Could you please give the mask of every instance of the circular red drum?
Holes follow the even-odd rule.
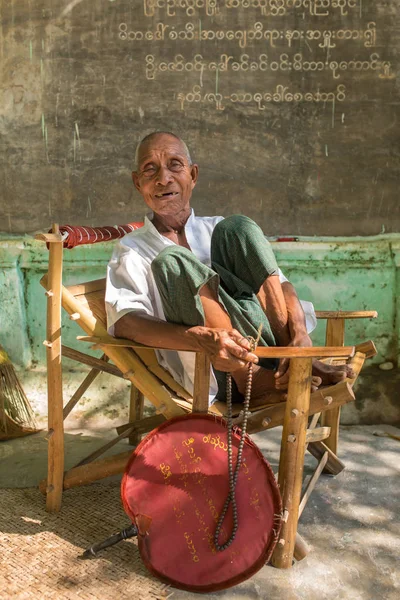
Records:
[[[227,427],[224,421],[213,416],[193,414],[169,420],[147,435],[134,452],[126,468],[121,487],[121,495],[125,511],[139,530],[139,549],[144,563],[154,575],[178,588],[201,592],[216,591],[240,583],[255,573],[269,560],[277,540],[281,522],[281,499],[273,472],[255,444],[246,436],[236,490],[236,497],[239,527],[233,542],[226,550],[217,551],[214,544],[214,536],[218,520],[229,491],[227,440]],[[232,508],[230,505],[218,540],[221,545],[229,539],[233,524]],[[235,466],[241,431],[237,430],[233,435],[233,465]]]

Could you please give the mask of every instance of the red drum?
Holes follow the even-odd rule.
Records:
[[[281,499],[272,469],[250,438],[246,436],[236,490],[239,527],[233,542],[225,551],[217,551],[214,544],[214,536],[218,520],[229,491],[227,441],[227,426],[223,420],[207,415],[193,414],[168,420],[148,435],[135,450],[126,468],[121,487],[122,501],[126,512],[139,531],[139,549],[145,565],[158,578],[178,588],[200,592],[216,591],[238,584],[251,576],[269,560],[277,540],[281,522]],[[220,545],[229,539],[233,524],[232,508],[230,504],[219,538]],[[237,429],[232,436],[233,462],[235,468],[241,431]]]

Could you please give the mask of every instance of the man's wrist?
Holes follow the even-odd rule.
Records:
[[[291,343],[293,346],[302,347],[310,347],[312,346],[312,342],[310,337],[308,333],[305,329],[300,329],[293,333]]]
[[[185,334],[186,339],[188,339],[190,344],[193,345],[193,350],[199,351],[203,350],[203,345],[201,342],[208,333],[209,335],[209,328],[202,326],[194,326],[186,329]]]
[[[306,326],[305,319],[293,319],[289,312],[289,317],[288,322],[289,326],[290,336],[292,340],[296,339],[300,339],[308,336],[308,334]]]

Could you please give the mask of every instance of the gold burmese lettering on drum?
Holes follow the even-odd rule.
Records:
[[[221,439],[219,434],[206,434],[198,440],[182,432],[181,443],[172,446],[175,459],[169,457],[170,464],[166,462],[160,463],[158,467],[167,491],[167,504],[172,507],[176,527],[186,549],[187,559],[195,563],[201,563],[200,550],[204,548],[203,542],[207,545],[212,555],[216,555],[217,551],[214,542],[215,527],[219,521],[221,506],[217,507],[211,495],[215,493],[214,486],[208,475],[204,473],[198,463],[202,460],[199,455],[203,452],[205,444],[214,451],[227,453],[227,443]],[[260,497],[257,490],[251,483],[253,479],[246,461],[246,456],[242,458],[241,472],[247,483],[249,494],[248,502],[249,510],[253,512],[256,519],[259,519],[259,513],[261,509]],[[232,563],[239,558],[240,554],[248,550],[248,545],[244,544],[240,549],[234,551],[231,547],[226,550]],[[221,539],[225,539],[230,535],[223,524],[220,531]],[[185,493],[177,493],[178,488]]]
[[[314,17],[324,17],[336,14],[343,16],[362,10],[362,0],[143,0],[143,8],[145,17],[154,17],[158,13],[170,18],[183,14],[189,17],[196,16],[216,16],[227,10],[231,12],[235,10],[257,9],[262,16],[271,17],[283,17],[294,11],[304,12]]]
[[[196,441],[193,437],[183,439],[180,446],[172,446],[177,464],[172,467],[175,474],[179,473],[178,478],[179,483],[190,503],[183,506],[171,482],[169,474],[171,470],[170,466],[164,463],[160,463],[160,470],[163,476],[165,484],[170,492],[169,497],[174,513],[176,525],[181,532],[186,542],[190,560],[196,563],[200,561],[196,548],[196,542],[193,538],[193,531],[190,535],[184,528],[185,518],[189,517],[188,510],[197,517],[197,532],[196,537],[206,542],[212,554],[217,554],[213,539],[213,528],[206,524],[210,516],[215,525],[220,517],[214,502],[210,495],[210,491],[206,476],[200,468],[201,457],[197,455]],[[207,516],[199,507],[199,500],[202,496],[205,503]],[[189,488],[189,481],[196,486],[199,493],[193,495]],[[223,526],[220,531],[223,536],[227,535]],[[218,435],[218,443],[222,443]]]
[[[287,45],[290,49],[297,41],[315,45],[320,48],[334,48],[346,42],[357,42],[367,48],[373,48],[376,44],[376,22],[369,22],[365,29],[328,29],[324,30],[312,29],[268,29],[260,22],[256,22],[249,28],[222,29],[214,28],[206,29],[199,20],[197,23],[188,22],[179,28],[159,22],[154,27],[143,30],[137,30],[129,29],[127,23],[120,23],[118,37],[123,41],[138,42],[142,43],[171,41],[179,43],[197,41],[233,41],[241,48],[245,48],[255,42],[259,42],[269,48],[273,48]]]

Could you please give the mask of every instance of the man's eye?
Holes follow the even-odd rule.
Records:
[[[175,161],[171,161],[170,165],[170,169],[175,170],[182,168],[183,166],[181,162],[177,160],[173,160]]]
[[[154,173],[155,169],[155,167],[151,165],[147,165],[142,171],[142,173],[147,175],[150,174]]]

